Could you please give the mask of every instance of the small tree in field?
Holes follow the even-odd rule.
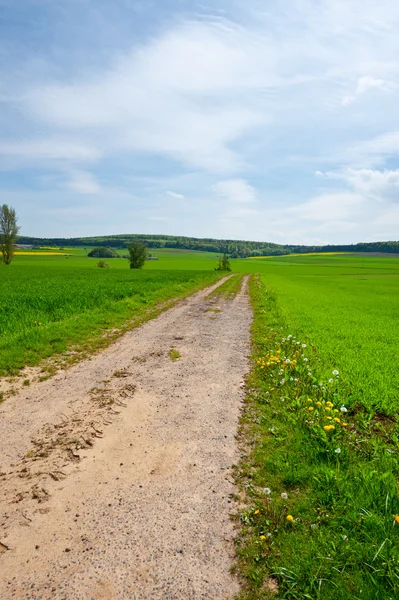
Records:
[[[19,229],[17,225],[17,219],[15,210],[7,205],[5,204],[0,207],[0,249],[2,256],[2,261],[7,265],[11,263],[14,253],[14,246]]]
[[[133,269],[133,268],[138,269],[142,268],[144,264],[147,257],[147,249],[144,243],[134,239],[128,247],[129,255],[130,268]]]
[[[215,270],[220,271],[231,271],[231,268],[229,259],[226,253],[223,254],[223,255],[219,257],[219,261],[218,265],[215,269]]]

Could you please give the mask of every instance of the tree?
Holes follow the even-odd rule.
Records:
[[[132,270],[133,268],[138,269],[142,268],[144,264],[147,257],[147,250],[146,245],[142,242],[137,240],[133,240],[131,244],[128,246],[130,267]]]
[[[101,247],[96,247],[88,253],[89,258],[90,257],[99,258],[117,258],[118,256],[117,252],[111,248],[109,247],[99,246]]]
[[[17,219],[15,210],[4,203],[0,208],[0,249],[2,256],[2,261],[7,265],[11,263],[14,253],[14,247],[19,229],[17,225]]]
[[[226,253],[223,254],[223,255],[219,257],[219,261],[218,265],[215,269],[215,270],[220,271],[231,271],[231,268],[229,259]]]

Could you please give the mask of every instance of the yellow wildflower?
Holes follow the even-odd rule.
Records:
[[[332,420],[332,417],[329,416],[325,417],[329,420]]]
[[[309,411],[313,411],[314,409],[314,407],[313,406],[309,406],[308,409]]]
[[[262,541],[266,539],[266,536],[262,535],[260,536],[260,540],[262,540]]]
[[[331,410],[331,408],[330,407],[326,407],[325,411],[326,410],[328,412],[332,411]]]
[[[339,418],[334,418],[334,421],[340,424],[341,422]]]
[[[307,401],[308,402],[312,402],[312,399],[308,398]]]
[[[333,407],[334,406],[332,402],[328,401],[326,404],[326,406],[331,407]]]
[[[291,515],[287,515],[286,520],[290,522],[293,522],[294,521],[294,517]]]
[[[260,513],[261,512],[257,509],[254,513],[256,515]]]
[[[348,425],[348,423],[344,422],[342,424],[343,427],[347,427]]]
[[[394,521],[397,523],[399,523],[399,515],[395,515],[394,517]]]
[[[316,405],[320,407],[321,405],[322,407],[322,403],[319,401],[315,403],[317,404]]]

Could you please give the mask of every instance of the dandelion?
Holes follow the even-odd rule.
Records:
[[[328,416],[327,417],[326,416],[327,420],[332,420],[332,417]]]
[[[332,378],[330,378],[329,381],[330,384],[334,383],[334,379]]]
[[[314,407],[313,406],[309,406],[308,409],[309,411],[313,411],[314,409]]]
[[[335,417],[334,420],[335,422],[340,424],[341,422],[339,418]]]
[[[286,520],[290,522],[293,522],[294,521],[294,517],[291,515],[287,515]]]
[[[284,492],[282,493],[281,494],[281,498],[285,500],[288,499],[288,494]]]
[[[341,413],[347,413],[348,411],[348,410],[343,404],[340,409]]]
[[[334,430],[335,430],[335,426],[333,425],[327,425],[322,428],[327,432]]]
[[[341,449],[340,448],[336,448],[334,452],[337,454],[340,454],[341,453]]]
[[[253,513],[256,515],[260,513],[259,509],[258,509]]]
[[[333,369],[332,374],[335,376],[339,375],[339,371],[338,370],[334,370]]]
[[[318,401],[317,403],[316,401],[316,405],[319,407],[322,406],[322,402]]]
[[[266,488],[263,489],[263,491],[266,495],[270,495],[271,493],[271,489],[266,487]]]
[[[303,360],[305,361],[303,362],[308,362],[309,359],[305,357]]]
[[[264,541],[266,538],[266,536],[262,535],[261,535],[259,539],[262,541]]]
[[[333,407],[333,403],[329,401],[327,403],[326,401],[326,406],[331,407]]]
[[[312,399],[308,398],[307,401],[307,402],[311,402],[309,403],[313,402]]]
[[[394,521],[397,523],[399,523],[399,515],[395,515],[394,517]]]
[[[342,426],[345,427],[349,426],[348,425],[348,423],[346,422],[342,422]]]

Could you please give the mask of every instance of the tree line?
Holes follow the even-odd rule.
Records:
[[[106,246],[113,248],[127,248],[133,240],[142,241],[148,249],[155,248],[171,248],[211,252],[222,254],[228,254],[230,258],[246,258],[252,256],[274,256],[315,252],[321,253],[326,252],[354,252],[399,253],[399,241],[365,242],[354,244],[338,245],[281,245],[270,242],[259,242],[255,241],[206,238],[199,238],[180,236],[137,234],[120,234],[122,235],[91,237],[65,238],[39,238],[23,236],[18,237],[18,243],[36,246],[44,245],[48,246],[67,247],[77,246],[90,247]]]

